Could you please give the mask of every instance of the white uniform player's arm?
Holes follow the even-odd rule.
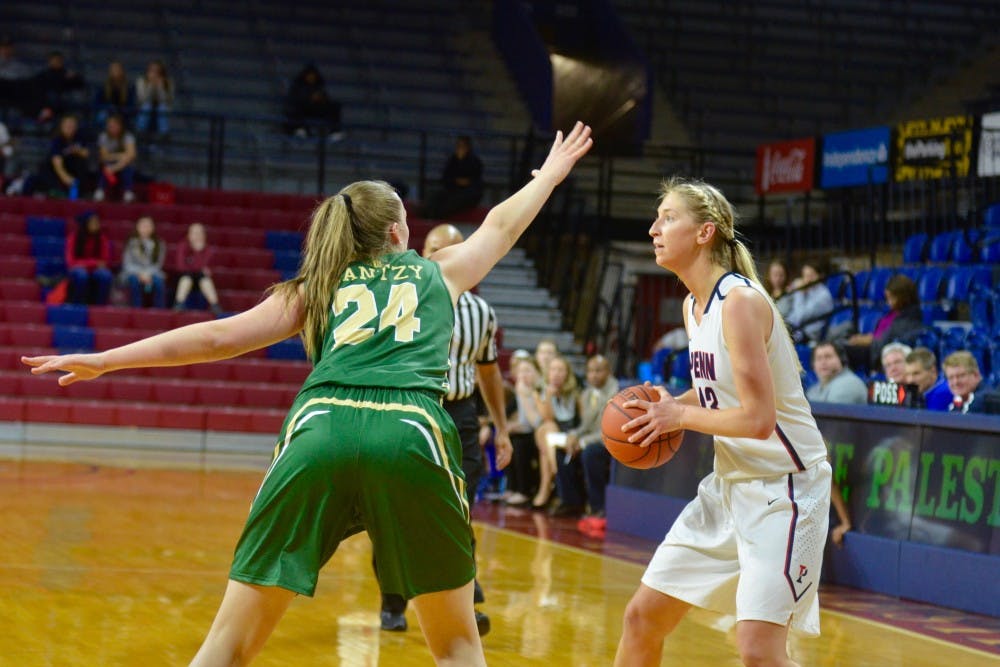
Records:
[[[772,374],[768,361],[766,345],[773,323],[773,315],[770,304],[753,289],[735,288],[729,292],[723,304],[723,333],[730,355],[733,376],[740,402],[739,408],[711,409],[689,404],[687,394],[683,403],[671,397],[658,387],[661,397],[658,402],[630,401],[624,405],[645,408],[646,413],[626,424],[623,429],[631,432],[629,441],[646,446],[650,445],[660,434],[680,429],[686,429],[723,437],[768,438],[776,427],[776,409]]]
[[[59,378],[59,384],[65,386],[77,381],[93,379],[108,372],[130,368],[183,365],[227,359],[279,342],[301,331],[305,319],[299,298],[289,304],[283,296],[272,295],[267,299],[250,310],[231,317],[189,325],[100,353],[22,358],[22,362],[33,367],[31,372],[35,375],[53,371],[61,371],[67,373]]]

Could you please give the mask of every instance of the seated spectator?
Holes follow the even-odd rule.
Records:
[[[852,368],[877,370],[882,347],[889,342],[913,340],[924,328],[922,313],[916,286],[908,276],[896,273],[888,282],[884,292],[885,299],[891,311],[878,320],[872,333],[856,333],[848,338],[848,354]]]
[[[135,229],[128,239],[124,249],[120,279],[129,289],[131,307],[143,307],[146,295],[150,295],[153,307],[160,308],[165,307],[165,299],[163,266],[166,253],[165,244],[156,233],[153,218],[144,215],[136,222]]]
[[[32,80],[32,68],[16,57],[14,44],[9,36],[0,36],[0,110],[15,110],[22,115],[31,115],[35,113]]]
[[[899,385],[906,384],[906,358],[912,351],[911,347],[902,343],[894,342],[884,346],[881,351],[881,366],[887,380],[894,382]]]
[[[286,131],[299,137],[314,136],[322,131],[327,134],[336,136],[341,130],[341,104],[329,96],[325,88],[325,81],[315,64],[309,63],[297,74],[290,87],[285,101]]]
[[[812,350],[812,367],[819,381],[806,391],[806,396],[810,402],[821,402],[851,404],[867,404],[868,391],[865,384],[846,364],[846,356],[838,344],[831,341],[822,341]]]
[[[186,238],[178,245],[176,259],[176,268],[179,273],[174,309],[183,310],[193,287],[197,287],[214,315],[221,315],[222,311],[218,301],[217,292],[212,279],[210,266],[213,252],[211,247],[207,245],[205,227],[200,223],[194,223],[189,226]]]
[[[548,371],[548,366],[551,361],[559,355],[558,347],[555,341],[551,339],[546,338],[540,340],[536,345],[534,356],[535,361],[540,373],[540,383],[538,387],[540,391],[544,389]]]
[[[72,115],[66,115],[60,119],[57,131],[50,145],[47,157],[43,162],[35,181],[27,190],[77,199],[84,188],[84,183],[88,176],[88,160],[90,152],[86,145],[76,117]]]
[[[102,229],[100,219],[95,211],[86,211],[77,216],[77,229],[67,237],[65,248],[65,257],[69,278],[68,302],[80,304],[103,305],[107,303],[113,276],[110,269],[111,255],[111,242]]]
[[[135,199],[133,188],[135,173],[134,162],[137,156],[136,142],[134,136],[126,130],[123,117],[117,114],[113,114],[106,119],[105,129],[98,138],[98,147],[100,164],[99,183],[94,195],[94,201],[103,201],[107,191],[116,188],[121,188],[123,201],[130,202]]]
[[[506,471],[508,479],[507,487],[512,493],[505,499],[506,503],[515,506],[527,506],[538,489],[538,452],[534,436],[536,429],[543,423],[538,404],[539,399],[537,390],[540,374],[536,363],[530,354],[522,350],[523,356],[512,357],[512,372],[514,379],[513,400],[508,418],[508,429],[513,449],[511,461]]]
[[[924,407],[929,410],[940,411],[945,411],[949,409],[952,403],[952,394],[945,379],[940,377],[937,368],[936,356],[931,350],[925,347],[917,347],[907,355],[905,364],[906,372],[906,384],[915,384],[922,395]]]
[[[946,357],[942,363],[943,371],[953,400],[947,409],[952,412],[964,413],[985,413],[984,401],[977,399],[977,392],[980,396],[989,388],[983,386],[982,377],[977,360],[970,352],[962,350],[954,352]]]
[[[454,149],[447,161],[438,186],[427,195],[421,213],[423,217],[434,219],[445,219],[454,214],[477,205],[483,196],[482,162],[472,149],[471,138],[467,136],[459,136]]]
[[[99,127],[104,127],[109,116],[117,114],[124,119],[128,114],[133,112],[136,103],[134,90],[130,83],[125,69],[122,63],[116,60],[109,64],[107,77],[96,91],[93,107],[96,121]]]
[[[586,387],[582,392],[580,401],[581,417],[579,425],[567,434],[566,451],[575,461],[579,460],[582,465],[590,515],[582,520],[581,530],[601,532],[606,528],[605,513],[605,490],[610,479],[611,456],[603,444],[601,421],[605,405],[619,390],[618,380],[612,376],[609,361],[603,355],[594,355],[588,359],[586,367]],[[571,485],[575,479],[568,463],[556,459],[559,466],[558,474],[563,485]]]
[[[33,89],[38,107],[37,114],[39,122],[47,122],[53,118],[64,114],[73,107],[77,106],[72,97],[75,91],[82,90],[85,86],[83,77],[78,73],[67,68],[63,54],[58,51],[53,51],[48,54],[47,67],[32,78]]]
[[[548,507],[554,485],[561,503],[552,510],[555,516],[574,516],[582,513],[585,500],[579,493],[577,486],[563,487],[556,478],[557,466],[557,456],[564,456],[567,433],[579,423],[579,390],[575,375],[565,357],[557,356],[549,362],[545,380],[545,386],[540,396],[539,411],[542,416],[542,423],[535,432],[536,445],[539,451],[540,481],[539,490],[532,502],[533,509],[540,510]]]
[[[171,110],[174,99],[174,83],[168,75],[165,64],[161,61],[155,60],[149,63],[145,73],[137,79],[135,86],[135,101],[138,106],[139,110],[136,120],[136,129],[142,133],[154,133],[162,137],[168,134],[169,130],[168,116]]]
[[[787,278],[788,274],[787,268],[781,260],[775,259],[770,262],[767,273],[765,277],[765,286],[772,299],[775,303],[783,317],[787,320],[788,314],[791,309],[792,301],[787,292],[788,284]]]
[[[823,279],[825,275],[825,263],[817,259],[811,259],[802,264],[800,277],[792,284],[793,291],[789,294],[791,302],[787,312],[786,321],[793,331],[793,338],[798,342],[814,342],[818,341],[826,326],[827,319],[834,309],[833,298]]]

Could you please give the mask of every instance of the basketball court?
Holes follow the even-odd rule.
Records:
[[[0,568],[0,614],[6,628],[0,639],[0,664],[24,666],[186,665],[199,646],[220,601],[233,548],[263,469],[206,469],[201,458],[168,454],[138,455],[127,451],[32,446],[32,458],[20,454],[0,461],[0,536],[5,547]],[[586,667],[611,664],[621,628],[622,613],[654,544],[611,533],[605,542],[583,538],[571,522],[559,522],[531,512],[479,504],[475,512],[480,572],[493,629],[484,641],[488,663],[495,666],[533,665]],[[1000,664],[1000,621],[843,589],[824,591],[823,637],[813,640],[793,640],[793,653],[803,665],[938,667],[944,665],[975,667]],[[370,542],[363,534],[346,541],[322,573],[315,599],[297,599],[255,665],[429,665],[431,661],[410,611],[408,633],[383,633],[378,627],[378,593],[370,566]],[[691,614],[667,642],[664,663],[681,667],[739,665],[730,625],[721,617]]]

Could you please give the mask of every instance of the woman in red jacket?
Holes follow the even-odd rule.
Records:
[[[69,279],[69,289],[68,300],[73,303],[103,305],[107,303],[113,275],[109,267],[111,255],[110,241],[101,228],[101,222],[95,211],[87,211],[77,215],[78,229],[67,237],[65,248],[65,256]]]

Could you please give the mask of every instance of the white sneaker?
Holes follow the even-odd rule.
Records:
[[[105,192],[99,188],[95,190],[93,197],[94,201],[99,202],[103,201],[105,197]]]
[[[131,202],[135,200],[135,194],[130,190],[126,190],[123,194],[123,201],[127,203]]]

